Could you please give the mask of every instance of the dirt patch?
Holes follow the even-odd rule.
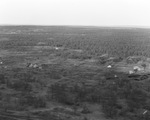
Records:
[[[10,52],[7,50],[0,50],[0,57],[4,57],[10,55]]]
[[[0,42],[3,41],[9,41],[11,39],[7,38],[0,38]]]

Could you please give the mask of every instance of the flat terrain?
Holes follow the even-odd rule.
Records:
[[[30,118],[32,120],[95,120],[117,119],[122,120],[123,118],[127,120],[138,119],[142,116],[143,111],[150,110],[149,104],[150,80],[150,34],[150,29],[132,28],[120,28],[94,27],[52,26],[0,26],[0,104],[0,118],[10,120],[25,120]],[[138,95],[134,97],[140,101],[136,101],[137,105],[133,105],[132,110],[130,107],[135,99],[130,96],[136,95],[136,92],[142,96],[146,95],[145,99],[140,99]],[[133,88],[133,91],[128,91]],[[125,93],[129,95],[124,96]],[[131,93],[134,91],[135,89],[135,93]],[[141,119],[145,120],[147,119],[143,118]]]

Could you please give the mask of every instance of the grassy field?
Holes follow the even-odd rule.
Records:
[[[149,36],[150,30],[148,29],[141,29],[136,28],[128,29],[121,28],[119,29],[111,28],[91,27],[93,28],[83,27],[65,27],[61,26],[55,27],[29,26],[15,26],[11,27],[7,26],[8,27],[0,27],[1,39],[0,41],[2,42],[1,47],[5,47],[11,49],[18,47],[25,46],[33,46],[37,45],[38,42],[43,42],[47,45],[54,46],[61,46],[73,49],[81,49],[87,53],[88,54],[95,56],[100,55],[106,53],[110,54],[114,56],[126,57],[135,55],[139,55],[150,56],[149,53],[150,52],[149,45],[150,45],[149,41],[150,35]]]
[[[0,118],[3,119],[25,120],[29,119],[34,120],[98,120],[104,120],[108,119],[115,120],[146,120],[150,118],[150,108],[149,104],[150,94],[150,47],[150,29],[132,28],[120,28],[98,27],[85,27],[63,26],[0,26]],[[130,71],[134,72],[133,74],[129,74]],[[135,71],[134,67],[139,67]]]

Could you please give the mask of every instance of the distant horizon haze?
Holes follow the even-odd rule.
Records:
[[[150,14],[149,16],[150,10],[150,1],[148,0],[1,0],[0,3],[0,25],[26,25],[59,26],[86,26],[113,27],[146,27],[150,28]]]

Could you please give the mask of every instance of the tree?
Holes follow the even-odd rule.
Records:
[[[115,93],[109,90],[106,90],[103,95],[102,108],[103,111],[107,118],[108,117],[113,118],[117,116],[117,106],[116,108],[117,104],[117,97]]]

